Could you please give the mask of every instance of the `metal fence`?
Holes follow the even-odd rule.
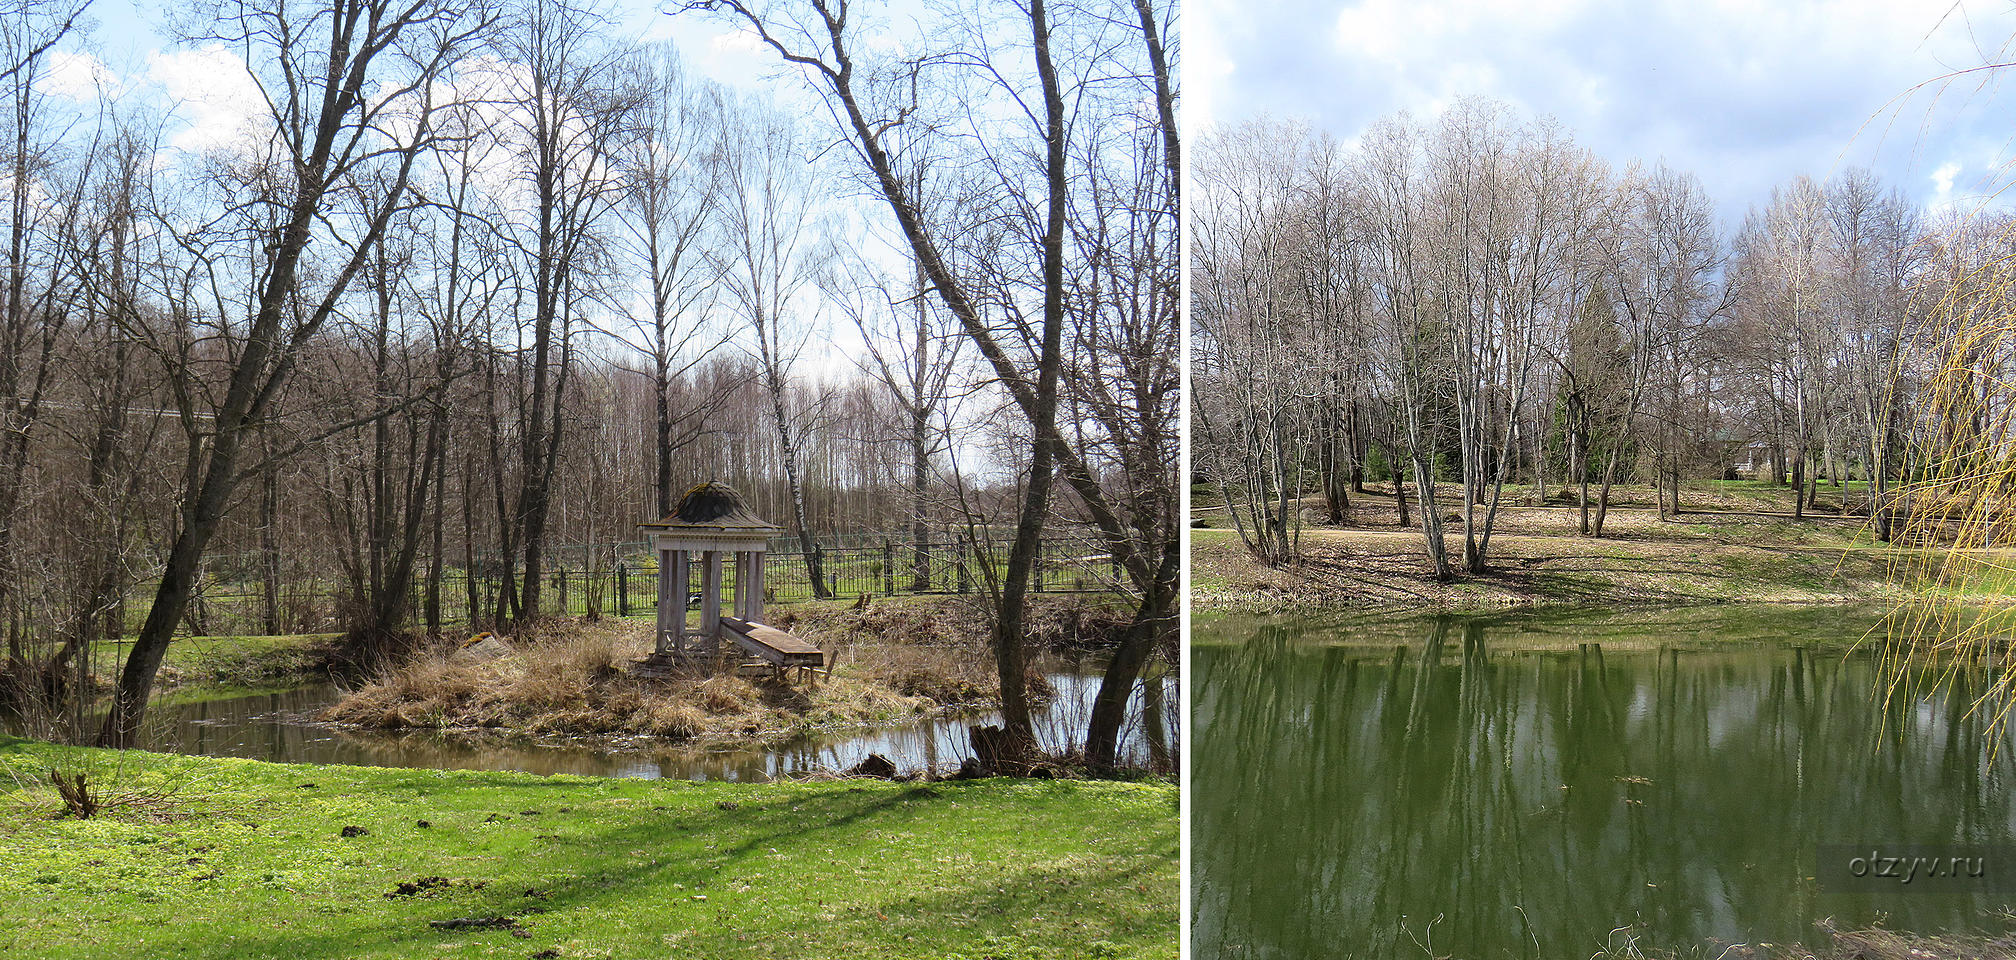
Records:
[[[874,546],[820,548],[820,567],[829,596],[957,595],[982,590],[989,562],[998,576],[1005,565],[1005,546],[986,552],[963,542],[918,545],[891,540]],[[190,603],[179,630],[190,635],[254,635],[268,633],[335,632],[344,628],[344,608],[352,591],[343,581],[324,578],[290,579],[278,585],[277,595],[269,602],[265,583],[250,578],[220,577],[206,581]],[[633,617],[654,614],[659,571],[656,557],[643,542],[554,548],[542,579],[540,609],[546,615]],[[1052,538],[1041,542],[1031,585],[1037,592],[1104,592],[1119,587],[1123,573],[1102,545],[1079,538]],[[479,563],[475,569],[444,569],[438,588],[439,616],[443,624],[467,624],[494,616],[505,580],[495,565]],[[765,603],[785,603],[814,599],[811,556],[800,550],[764,553]],[[144,617],[153,586],[143,583],[134,589],[120,619],[132,631]],[[428,593],[424,575],[410,586],[408,617],[414,623],[426,622]],[[723,568],[723,598],[732,597],[735,581],[732,563]],[[688,593],[698,590],[699,570],[689,569]]]

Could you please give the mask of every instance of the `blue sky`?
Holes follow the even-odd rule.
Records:
[[[1865,165],[1921,203],[1970,205],[2007,174],[2016,110],[2016,75],[1985,74],[1903,97],[1914,85],[1954,70],[2012,57],[2000,52],[2016,29],[2016,12],[2004,2],[1925,0],[1811,2],[1539,0],[1514,4],[1473,0],[1299,0],[1262,4],[1191,0],[1185,4],[1187,121],[1191,131],[1259,115],[1299,119],[1348,141],[1373,120],[1404,109],[1428,117],[1457,96],[1479,94],[1507,101],[1525,116],[1554,115],[1612,164],[1663,159],[1702,178],[1726,223],[1738,223],[1748,205],[1766,203],[1772,186],[1802,172],[1821,178],[1843,165]]]
[[[183,146],[205,137],[224,138],[236,125],[229,121],[257,108],[234,54],[219,50],[207,51],[174,42],[164,3],[153,0],[93,0],[89,16],[96,22],[90,32],[63,44],[48,81],[52,90],[88,101],[93,71],[129,96],[161,96],[177,104],[170,130],[181,130]],[[699,15],[667,16],[650,0],[615,0],[613,35],[647,40],[672,39],[690,71],[741,89],[765,89],[785,97],[805,97],[799,84],[771,79],[776,73],[776,59],[748,33],[728,30],[718,21]]]

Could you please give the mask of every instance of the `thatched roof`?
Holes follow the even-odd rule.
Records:
[[[710,481],[691,488],[681,499],[672,513],[658,522],[641,525],[653,529],[691,529],[695,530],[775,533],[781,529],[760,519],[753,514],[740,494],[731,487],[717,481]]]

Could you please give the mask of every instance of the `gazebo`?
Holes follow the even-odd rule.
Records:
[[[716,659],[721,651],[721,639],[725,636],[745,651],[770,663],[780,674],[785,666],[814,667],[824,665],[824,654],[809,643],[761,623],[764,599],[764,556],[769,538],[782,530],[754,516],[737,490],[714,480],[689,489],[671,514],[657,522],[642,524],[660,564],[653,662]],[[688,634],[687,611],[692,604],[690,567],[697,562],[701,570],[701,586],[697,595],[702,618],[697,632]],[[721,607],[725,557],[733,556],[733,614],[724,617]]]

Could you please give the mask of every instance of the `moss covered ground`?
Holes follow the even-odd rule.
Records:
[[[0,738],[0,899],[8,904],[0,954],[36,958],[159,957],[745,957],[956,958],[1175,957],[1177,950],[1177,790],[1166,783],[988,780],[912,783],[844,779],[766,784],[700,783],[279,764],[60,747]],[[47,776],[51,769],[83,773],[105,808],[86,820],[67,814]]]

